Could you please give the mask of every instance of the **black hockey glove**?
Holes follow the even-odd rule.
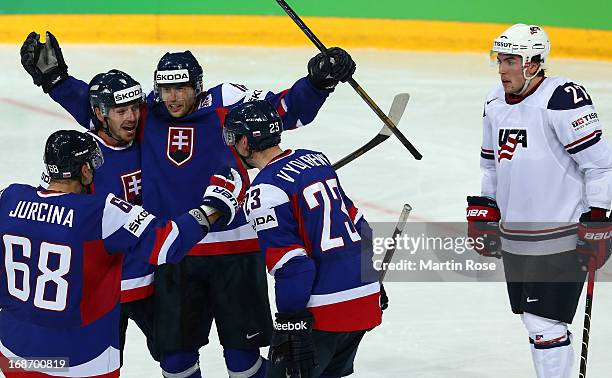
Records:
[[[49,93],[54,86],[68,77],[68,68],[65,62],[59,45],[56,39],[50,32],[46,32],[46,43],[40,43],[40,35],[32,31],[27,37],[22,46],[20,51],[21,57],[21,62],[23,66],[33,79],[34,84],[38,86],[42,86],[44,92]]]
[[[606,216],[606,210],[599,208],[591,208],[590,211],[581,215],[577,231],[579,240],[578,239],[576,250],[578,253],[578,261],[584,271],[588,270],[590,260],[592,259],[594,264],[595,270],[601,268],[609,258],[612,253],[612,219]]]
[[[389,300],[385,289],[383,284],[381,282],[380,291],[380,300],[381,310],[383,311],[387,309],[388,308]]]
[[[320,53],[309,60],[308,67],[308,78],[316,88],[332,92],[339,82],[346,82],[352,76],[356,69],[356,65],[349,54],[341,48],[334,47],[327,50],[326,54]]]
[[[466,217],[468,222],[468,237],[474,240],[474,250],[484,256],[501,258],[501,241],[499,235],[499,228],[500,212],[495,200],[487,197],[475,196],[468,196],[467,199],[468,204]]]
[[[309,311],[305,310],[297,313],[277,313],[269,353],[269,361],[273,368],[271,369],[284,371],[287,377],[293,377],[308,378],[313,377],[313,371],[317,364],[316,360],[314,344],[312,338],[312,330],[313,316]]]
[[[220,218],[216,220],[222,227],[226,227],[234,218],[239,205],[238,198],[242,189],[242,180],[240,175],[234,168],[224,168],[222,172],[216,174],[211,177],[209,185],[204,194],[202,205],[198,208],[193,210],[202,212],[205,218],[217,212],[220,213]],[[207,225],[201,223],[204,228]],[[195,217],[194,213],[190,213]],[[195,218],[199,221],[198,217]]]

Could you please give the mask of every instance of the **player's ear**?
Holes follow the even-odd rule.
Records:
[[[103,114],[101,112],[99,107],[96,107],[95,110],[95,115],[98,120],[102,123],[104,123],[105,120]]]
[[[81,171],[80,173],[82,178],[84,179],[88,179],[93,178],[93,170],[88,162],[86,162],[81,165]]]
[[[531,61],[528,66],[527,70],[527,74],[530,76],[531,76],[535,75],[538,71],[540,66],[540,62],[537,62]]]

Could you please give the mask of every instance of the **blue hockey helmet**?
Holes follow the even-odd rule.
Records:
[[[99,108],[103,116],[107,117],[111,108],[115,106],[123,106],[135,103],[140,103],[144,102],[144,95],[141,85],[129,75],[121,70],[113,69],[107,72],[95,75],[89,84],[89,96],[91,108],[95,115],[95,108]]]
[[[283,130],[282,119],[270,102],[262,100],[255,100],[257,101],[246,102],[234,107],[226,116],[224,123],[223,134],[226,145],[233,146],[239,140],[241,136],[246,136],[250,148],[255,151],[260,151],[280,144],[281,138],[281,134]]]
[[[160,86],[187,83],[191,85],[195,91],[196,97],[203,93],[203,70],[197,60],[191,52],[187,50],[188,51],[172,53],[168,52],[160,59],[154,74],[154,88],[156,101],[161,102],[161,98],[159,88]]]
[[[90,167],[94,171],[100,167],[104,161],[102,153],[98,145],[90,134],[79,132],[75,130],[60,130],[51,134],[48,138],[45,145],[44,162],[48,173],[51,179],[72,179],[80,177],[82,164],[88,163]]]

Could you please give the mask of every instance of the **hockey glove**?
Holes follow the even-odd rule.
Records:
[[[606,217],[606,210],[599,208],[593,208],[588,212],[581,215],[577,231],[578,233],[578,239],[576,250],[578,253],[578,262],[582,265],[582,269],[586,271],[588,268],[590,259],[594,259],[595,269],[599,269],[606,263],[612,252],[612,219]]]
[[[64,61],[63,55],[56,39],[50,32],[46,32],[46,43],[40,43],[40,35],[32,31],[27,37],[22,46],[20,51],[21,57],[21,62],[23,66],[33,79],[34,84],[38,86],[42,86],[44,92],[47,93],[58,83],[68,77],[68,68]]]
[[[381,282],[380,289],[380,300],[381,310],[383,311],[387,309],[388,308],[389,300],[384,286]]]
[[[312,330],[313,316],[309,311],[305,310],[297,313],[277,313],[269,353],[269,361],[273,368],[283,371],[287,377],[295,377],[308,378],[313,377],[313,371],[316,366],[316,360],[314,344],[312,338]]]
[[[468,196],[467,199],[468,204],[466,217],[468,222],[468,236],[474,240],[474,250],[484,256],[501,258],[501,243],[499,235],[499,228],[500,212],[495,200],[487,197],[475,196]]]
[[[236,212],[239,207],[238,198],[242,189],[242,180],[240,174],[233,168],[223,169],[223,173],[217,173],[211,177],[209,185],[204,194],[203,202],[199,209],[206,218],[216,212],[220,212],[220,216],[217,221],[222,227],[226,227],[234,219]]]
[[[349,54],[341,48],[334,47],[327,50],[326,54],[320,53],[309,60],[308,67],[308,78],[315,87],[322,90],[333,91],[336,85],[340,82],[346,82],[352,76],[356,69],[356,65]]]

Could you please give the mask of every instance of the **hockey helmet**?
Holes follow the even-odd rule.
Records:
[[[195,91],[196,97],[200,95],[203,91],[203,70],[197,60],[191,52],[187,50],[188,51],[172,53],[168,52],[160,59],[154,74],[154,88],[156,101],[161,102],[159,86],[187,83],[191,85]]]
[[[283,127],[281,118],[270,102],[262,100],[258,100],[250,102],[245,102],[233,108],[226,116],[224,123],[223,134],[226,145],[233,146],[242,135],[246,136],[250,148],[255,151],[260,151],[280,144]]]
[[[95,115],[95,107],[99,108],[103,116],[107,117],[111,108],[115,106],[123,106],[134,103],[140,103],[144,102],[144,94],[139,83],[126,73],[116,69],[103,73],[97,74],[91,81],[89,85],[89,97],[92,110]]]
[[[100,168],[104,161],[102,153],[98,145],[90,134],[80,132],[73,130],[61,130],[53,133],[49,136],[46,142],[44,156],[44,162],[49,175],[51,179],[71,179],[80,177],[81,166],[85,163],[89,163],[91,169],[94,170]]]
[[[527,66],[535,56],[540,56],[540,69],[544,69],[551,48],[549,39],[547,33],[540,27],[536,25],[515,24],[503,32],[499,37],[494,40],[491,52],[491,58],[492,62],[497,62],[497,54],[501,53],[517,55],[521,56],[523,61],[523,66]]]

